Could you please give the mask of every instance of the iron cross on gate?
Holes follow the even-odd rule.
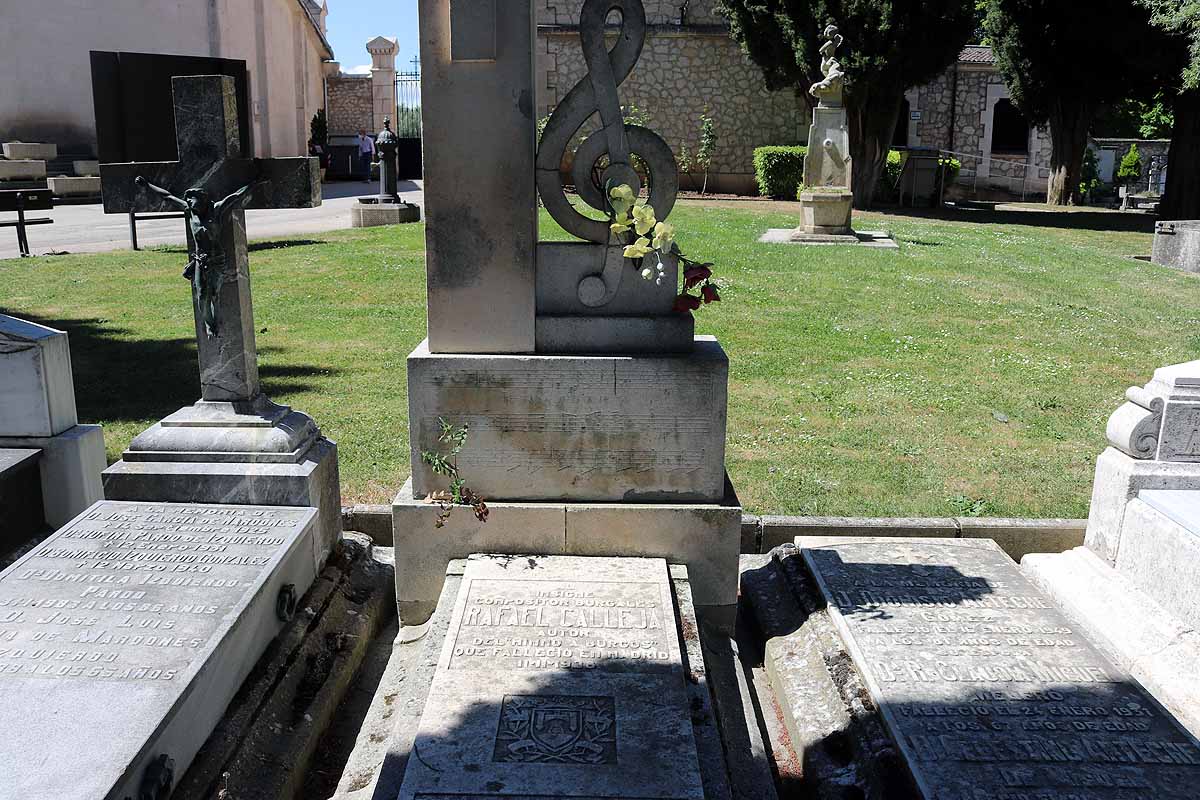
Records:
[[[189,223],[189,265],[185,274],[191,279],[203,398],[210,401],[244,401],[259,395],[259,383],[250,290],[244,208],[310,208],[321,204],[318,158],[303,157],[258,159],[244,158],[241,153],[234,79],[227,76],[208,75],[172,78],[178,160],[169,162],[131,162],[100,165],[105,213],[184,211]]]

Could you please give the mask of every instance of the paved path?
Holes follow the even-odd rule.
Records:
[[[60,205],[47,212],[31,212],[30,216],[53,218],[54,224],[28,227],[28,236],[33,254],[92,252],[126,249],[130,247],[127,214],[104,214],[101,204]],[[264,239],[325,231],[350,227],[350,208],[359,196],[377,194],[377,185],[358,182],[339,182],[324,184],[322,206],[309,209],[276,209],[250,210],[246,212],[247,232],[250,239]],[[185,238],[182,218],[138,222],[139,245],[144,248],[165,244],[184,244]],[[0,228],[0,260],[19,256],[14,228]],[[401,181],[400,187],[402,199],[423,205],[421,181]],[[6,213],[0,216],[6,221],[15,215]]]

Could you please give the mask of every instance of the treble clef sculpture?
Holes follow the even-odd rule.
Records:
[[[580,128],[598,112],[602,128],[585,139],[575,152],[571,175],[580,201],[608,216],[611,210],[607,190],[625,183],[637,194],[643,186],[632,160],[636,153],[648,176],[649,200],[658,220],[665,220],[672,209],[678,192],[677,166],[671,148],[652,130],[624,122],[617,89],[638,62],[646,34],[646,14],[641,0],[585,0],[580,17],[580,36],[588,74],[574,86],[552,113],[543,132],[536,159],[536,185],[547,211],[565,230],[585,240],[607,245],[601,274],[585,277],[578,288],[579,300],[591,308],[605,304],[615,295],[625,261],[621,255],[623,244],[610,242],[609,221],[588,217],[576,209],[566,197],[560,166],[564,155]],[[605,22],[612,10],[621,13],[621,25],[616,44],[610,52],[605,43]],[[600,161],[607,155],[608,163],[601,170]]]

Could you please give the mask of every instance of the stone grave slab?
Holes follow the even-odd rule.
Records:
[[[1070,797],[1079,800],[1133,800],[1137,798],[1194,798],[1200,781],[1200,745],[1129,675],[1102,655],[994,543],[985,540],[847,539],[801,537],[797,541],[835,626],[866,685],[922,796],[939,800],[1035,800]]]
[[[1151,262],[1189,272],[1200,272],[1200,220],[1175,220],[1156,222]]]
[[[0,313],[0,362],[3,366],[4,381],[0,383],[0,436],[55,436],[78,424],[68,338],[65,332]]]
[[[415,740],[400,793],[402,800],[430,797],[704,798],[668,568],[662,559],[475,556],[468,562]]]
[[[315,509],[100,501],[0,574],[0,763],[5,767],[0,796],[33,800],[110,800],[167,794],[141,794],[145,781],[168,788],[183,774],[241,684],[316,575]]]

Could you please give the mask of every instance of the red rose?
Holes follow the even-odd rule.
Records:
[[[712,274],[711,270],[705,265],[698,265],[686,269],[684,273],[684,285],[685,289],[689,289],[709,279]]]
[[[702,304],[701,298],[685,293],[681,293],[677,298],[674,304],[673,310],[682,313],[698,309]]]
[[[708,283],[702,287],[701,292],[704,303],[708,303],[717,302],[721,299],[718,293],[717,288],[714,284]]]

